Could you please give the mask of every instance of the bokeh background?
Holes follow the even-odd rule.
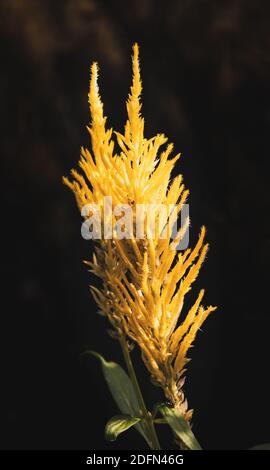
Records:
[[[61,176],[66,175],[78,159],[80,146],[89,144],[86,126],[89,121],[87,98],[90,62],[96,59],[100,65],[100,86],[110,125],[122,130],[125,119],[125,103],[131,79],[130,58],[132,42],[140,43],[143,86],[143,107],[147,137],[163,131],[183,154],[177,170],[182,172],[191,193],[189,200],[192,220],[191,240],[195,242],[200,225],[206,224],[211,250],[192,294],[194,297],[200,287],[207,287],[206,302],[220,306],[204,326],[193,349],[186,384],[186,393],[194,412],[194,431],[203,447],[210,449],[242,449],[270,440],[269,330],[270,326],[269,297],[270,236],[269,229],[270,33],[270,9],[268,1],[236,0],[171,0],[167,2],[150,0],[112,1],[82,0],[0,0],[1,63],[0,84],[1,105],[2,231],[3,235],[1,261],[2,274],[1,317],[1,449],[122,449],[143,448],[144,444],[133,429],[121,436],[115,444],[105,443],[103,435],[104,424],[117,410],[105,386],[99,366],[94,358],[80,360],[80,352],[91,348],[114,360],[121,361],[118,345],[106,333],[109,324],[98,316],[88,288],[93,279],[81,262],[90,256],[91,244],[80,237],[81,218],[71,193],[61,184]],[[148,405],[161,398],[160,391],[151,385],[135,350],[135,357]],[[171,446],[169,432],[163,438]]]

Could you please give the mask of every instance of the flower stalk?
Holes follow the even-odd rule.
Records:
[[[160,450],[160,446],[156,432],[153,420],[151,413],[147,409],[144,400],[136,374],[132,361],[126,338],[122,335],[119,339],[122,351],[126,366],[136,394],[141,410],[142,416],[146,425],[149,442],[151,446],[151,449],[156,450]]]

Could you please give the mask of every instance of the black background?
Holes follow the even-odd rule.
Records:
[[[114,444],[105,443],[103,435],[104,424],[117,410],[105,386],[99,366],[93,357],[80,362],[79,354],[89,347],[100,352],[107,358],[122,361],[118,346],[106,333],[109,324],[98,316],[87,286],[93,280],[81,260],[90,257],[91,245],[80,236],[81,219],[72,195],[60,180],[78,160],[80,145],[90,145],[85,127],[89,120],[87,97],[90,62],[96,59],[100,65],[100,87],[109,124],[121,131],[125,120],[125,103],[131,79],[130,58],[132,42],[140,43],[143,86],[143,109],[148,137],[163,131],[183,155],[178,167],[191,191],[189,201],[192,220],[191,239],[195,242],[201,224],[206,224],[211,247],[207,261],[192,291],[193,298],[201,286],[206,288],[206,304],[218,305],[218,310],[207,321],[195,344],[187,373],[186,394],[194,413],[194,432],[205,449],[242,449],[270,440],[269,326],[269,273],[270,257],[269,206],[270,54],[270,9],[268,1],[230,0],[214,2],[209,0],[154,1],[150,0],[118,1],[68,0],[64,1],[22,0],[2,0],[0,4],[1,58],[0,88],[1,100],[2,234],[6,236],[2,242],[1,349],[1,449],[127,449],[144,447],[141,438],[131,429]],[[143,367],[138,365],[143,388],[149,406],[162,398],[159,391],[150,384]],[[163,432],[163,442],[171,446],[169,433]]]

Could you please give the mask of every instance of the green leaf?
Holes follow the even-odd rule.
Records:
[[[90,354],[96,357],[100,360],[104,377],[112,395],[121,412],[126,415],[135,416],[141,416],[141,410],[131,381],[128,375],[120,365],[114,362],[105,360],[99,353],[92,351],[87,351],[83,354]],[[137,422],[135,426],[138,431],[144,438],[150,446],[145,424]]]
[[[175,408],[170,407],[162,403],[159,407],[160,412],[176,435],[177,435],[190,450],[202,450],[201,446],[196,439],[188,423]]]
[[[119,415],[111,418],[106,425],[105,430],[105,435],[106,439],[110,441],[114,441],[117,439],[118,435],[125,431],[136,424],[141,421],[141,418],[133,417],[129,415]]]
[[[270,443],[264,443],[266,444],[257,445],[249,449],[250,450],[270,450]]]
[[[101,363],[103,373],[111,393],[121,412],[124,414],[136,415],[139,411],[139,407],[138,403],[130,378],[120,365],[114,362],[110,361],[106,361],[99,353],[92,351],[87,351],[91,354],[99,359]]]

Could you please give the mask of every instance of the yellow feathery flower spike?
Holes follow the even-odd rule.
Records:
[[[97,241],[92,261],[86,261],[90,268],[103,282],[102,288],[91,287],[92,293],[99,308],[107,317],[119,335],[126,335],[138,344],[141,350],[143,360],[154,381],[162,387],[168,400],[174,405],[187,420],[191,420],[192,410],[188,410],[187,402],[184,398],[183,389],[185,367],[188,361],[187,353],[192,344],[199,329],[207,317],[216,307],[202,308],[201,303],[205,290],[200,291],[197,299],[183,319],[182,314],[185,296],[191,288],[205,259],[208,247],[205,243],[205,230],[203,226],[196,246],[179,254],[175,249],[188,228],[188,220],[180,230],[175,240],[171,243],[169,237],[136,238],[134,233],[131,238],[118,239],[113,231],[112,239],[103,238]],[[179,214],[188,196],[180,175],[171,180],[171,172],[180,155],[169,158],[173,148],[171,143],[158,156],[160,147],[168,141],[162,133],[148,139],[144,135],[144,120],[140,115],[141,107],[140,97],[142,89],[140,73],[138,44],[133,45],[133,79],[130,94],[127,101],[127,120],[123,134],[114,131],[120,151],[119,155],[114,152],[113,129],[107,129],[97,82],[98,74],[98,67],[96,63],[92,63],[89,96],[90,111],[92,120],[88,130],[91,137],[92,153],[82,147],[79,165],[85,176],[72,169],[73,181],[64,178],[64,183],[73,191],[80,209],[89,204],[98,204],[102,209],[104,205],[104,196],[112,196],[112,210],[119,204],[128,204],[133,207],[139,204],[176,204],[174,219]],[[113,215],[113,224],[118,219]]]

